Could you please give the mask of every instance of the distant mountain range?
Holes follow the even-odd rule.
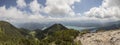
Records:
[[[115,21],[117,22],[111,22],[107,23],[103,26],[91,29],[89,30],[113,30],[120,29],[120,21]]]
[[[106,30],[110,30],[119,29],[120,27],[120,21],[116,21],[118,22],[111,22],[106,25],[108,26],[100,27]]]
[[[28,23],[24,23],[16,24],[18,28],[22,28],[34,30],[35,29],[42,29],[46,27],[48,27],[54,24],[57,24],[55,22],[50,22],[40,23],[30,22],[26,22]],[[58,24],[63,24],[65,26],[71,26],[84,27],[101,27],[106,25],[106,23],[104,22],[86,22],[82,21],[84,22],[59,22]]]
[[[32,22],[30,23],[24,23],[16,25],[20,28],[23,28],[31,30],[40,29],[44,28],[45,27],[52,25],[48,23],[44,23],[40,24],[42,23],[36,23]]]

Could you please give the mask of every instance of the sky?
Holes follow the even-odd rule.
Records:
[[[103,21],[115,21],[120,20],[120,0],[0,0],[0,20],[5,21],[16,23],[20,23],[33,22],[41,23],[48,22],[78,22],[85,21],[85,22],[89,21],[93,22],[92,21],[96,22],[97,21],[105,22]]]

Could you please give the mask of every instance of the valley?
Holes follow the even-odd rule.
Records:
[[[8,22],[4,21],[0,21],[0,45],[120,45],[120,41],[119,38],[120,40],[119,34],[120,36],[119,22],[118,22],[114,24],[114,23],[110,25],[102,27],[95,28],[91,27],[92,28],[86,27],[87,28],[82,27],[66,26],[65,26],[61,24],[57,24],[57,23],[43,29],[37,29],[31,30],[23,28],[17,28],[13,25]],[[79,28],[78,30],[75,28]],[[93,31],[95,32],[92,32]]]

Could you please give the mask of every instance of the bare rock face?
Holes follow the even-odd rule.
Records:
[[[84,34],[83,36],[79,36],[74,40],[78,41],[81,41],[82,45],[120,45],[120,30],[113,30],[112,31],[100,32],[94,33],[90,33]]]

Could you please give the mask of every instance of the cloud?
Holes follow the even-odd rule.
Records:
[[[79,0],[69,0],[71,1],[67,0],[47,0],[46,5],[44,8],[40,3],[39,4],[37,0],[34,0],[29,3],[31,4],[26,4],[24,0],[17,0],[17,6],[16,7],[14,6],[15,7],[11,6],[10,8],[4,8],[7,6],[1,6],[0,9],[0,20],[4,20],[7,21],[14,23],[18,23],[33,22],[43,23],[46,22],[50,22],[54,21],[52,22],[62,21],[66,21],[66,20],[70,21],[72,19],[69,17],[64,17],[64,15],[76,15],[73,13],[75,13],[72,9],[72,7],[71,7],[75,2],[79,2]],[[22,11],[21,9],[25,9],[23,8],[27,6],[29,6],[30,11],[32,11],[32,13],[30,13],[26,11]],[[42,14],[40,13],[43,12],[44,9],[46,14],[47,12],[48,16],[46,17]],[[60,17],[56,17],[56,15],[63,16],[62,18]],[[54,17],[53,17],[50,15],[48,14],[54,14]],[[77,18],[76,19],[74,18],[73,20],[76,20]],[[80,15],[79,13],[78,15]],[[21,8],[18,8],[19,7]]]
[[[119,3],[120,0],[103,0],[103,2],[102,6],[105,7],[120,7],[120,1]]]
[[[14,19],[12,18],[16,19],[23,18],[27,16],[22,12],[16,8],[15,7],[11,7],[7,9],[6,10],[5,6],[1,6],[3,7],[0,7],[0,18],[1,18],[5,19],[3,18],[8,19]]]
[[[107,19],[111,18],[116,19],[120,19],[120,12],[119,14],[120,10],[120,0],[103,0],[102,5],[98,7],[94,7],[89,10],[91,11],[85,12],[86,17],[87,16],[90,17],[94,17],[103,19],[107,18]]]
[[[81,14],[77,14],[77,16],[76,17],[72,16],[74,17],[62,17],[64,18],[58,17],[60,18],[56,17],[52,17],[50,16],[48,17],[42,16],[42,14],[40,13],[33,13],[31,14],[30,12],[30,14],[20,10],[21,9],[19,9],[15,7],[11,7],[7,9],[6,10],[5,6],[1,6],[3,7],[0,7],[0,20],[3,20],[8,21],[14,23],[21,23],[34,22],[40,23],[49,22],[64,22],[69,21],[70,22],[84,20],[89,20],[87,19],[91,20],[94,20],[92,19],[93,18],[89,19],[89,17],[80,17]]]
[[[33,0],[29,5],[32,12],[39,12],[43,9],[41,9],[42,7],[43,6],[36,1],[38,0]]]
[[[37,3],[37,0],[32,1],[30,4],[27,4],[26,4],[25,0],[18,0],[16,1],[17,5],[18,6],[10,6],[10,8],[6,8],[5,4],[4,6],[0,6],[0,20],[2,20],[16,23],[20,23],[29,22],[33,22],[37,20],[38,22],[38,18],[40,20],[43,20],[44,17],[39,13],[36,12],[40,12],[37,10],[40,10],[39,7],[40,4]],[[30,5],[30,10],[34,12],[32,13],[30,13],[26,11],[22,11],[21,9],[23,9],[27,6],[29,6]]]
[[[37,13],[33,13],[31,14],[30,12],[30,14],[23,11],[22,11],[16,7],[11,7],[7,9],[6,10],[5,6],[1,6],[3,7],[0,7],[0,20],[5,20],[6,21],[18,23],[25,22],[31,22],[35,20],[36,22],[36,18],[38,20],[39,19],[40,21],[43,17],[44,18],[41,14]]]
[[[75,13],[72,8],[72,5],[76,2],[80,2],[80,0],[46,0],[46,7],[44,9],[45,13],[46,13],[54,17],[54,16],[58,17],[61,16],[65,17],[66,16],[74,16],[75,14]]]
[[[40,23],[49,22],[68,22],[66,21],[71,22],[79,22],[83,20],[85,21],[92,20],[98,20],[96,21],[100,20],[99,21],[103,20],[105,21],[109,19],[100,19],[103,18],[108,18],[112,20],[114,18],[119,18],[120,16],[120,12],[119,14],[120,10],[120,7],[116,5],[119,5],[115,3],[116,4],[108,4],[112,2],[108,2],[110,1],[108,0],[104,0],[102,5],[98,7],[91,8],[90,11],[86,12],[85,13],[86,16],[85,16],[80,13],[75,13],[73,9],[75,8],[73,4],[75,4],[75,2],[80,2],[80,0],[46,0],[46,6],[44,6],[37,2],[39,1],[35,0],[32,1],[28,4],[26,4],[24,0],[17,0],[17,4],[16,8],[14,5],[14,7],[12,6],[9,8],[4,8],[7,6],[1,6],[0,9],[0,20],[3,20],[16,23],[20,23],[31,22],[36,22]],[[28,7],[28,10],[29,8],[31,12],[32,10],[32,13],[27,10],[22,11],[24,10],[20,10],[25,8],[23,7]],[[118,0],[117,3],[119,3]],[[111,1],[113,2],[115,1]],[[21,8],[18,8],[19,7]],[[43,14],[44,13],[46,14]],[[48,16],[45,16],[46,15]]]
[[[22,8],[26,7],[26,5],[25,0],[17,0],[17,2],[16,2],[18,7]]]

